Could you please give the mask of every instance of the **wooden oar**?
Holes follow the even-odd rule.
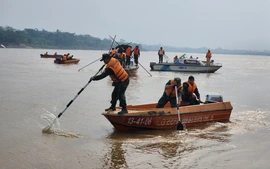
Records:
[[[73,102],[85,88],[89,85],[92,80],[89,80],[88,82],[77,94],[66,106],[66,107],[63,111],[59,113],[57,117],[60,118],[62,115]],[[46,129],[50,129],[55,122],[56,120],[56,118],[55,118],[52,124],[47,127]],[[102,70],[105,65],[106,64],[104,64],[95,75],[96,77],[98,73]]]
[[[178,97],[177,86],[175,86],[176,100],[178,115],[178,119],[177,130],[184,130],[184,127],[180,120],[180,112],[178,102]]]

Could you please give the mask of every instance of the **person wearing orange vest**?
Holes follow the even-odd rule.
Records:
[[[110,53],[112,57],[115,53],[115,49],[113,47],[110,52]]]
[[[180,78],[175,78],[172,80],[170,80],[166,83],[165,88],[163,94],[159,100],[156,106],[156,108],[163,108],[167,102],[170,102],[171,107],[176,107],[178,103],[179,106],[180,105],[182,98],[181,100],[181,95],[182,91],[181,80]],[[177,87],[178,91],[177,92],[178,102],[177,104],[176,101],[176,96],[175,87]]]
[[[163,57],[165,54],[165,52],[161,46],[158,52],[159,59],[159,63],[163,63]]]
[[[210,50],[208,49],[207,54],[206,52],[206,57],[207,61],[206,64],[209,65],[210,65],[210,60],[212,56],[212,54]]]
[[[108,76],[109,75],[112,81],[113,81],[112,86],[114,86],[114,89],[111,95],[111,106],[107,109],[104,110],[107,111],[115,111],[116,109],[116,104],[118,100],[120,101],[120,105],[122,108],[122,110],[117,114],[123,114],[128,113],[128,111],[126,107],[126,101],[125,92],[129,84],[129,77],[127,73],[121,65],[119,61],[116,59],[111,57],[110,54],[105,53],[102,55],[102,59],[99,61],[104,61],[105,64],[107,64],[104,72],[101,74],[97,76],[94,76],[90,78],[90,82],[91,80],[95,81],[100,80]]]
[[[189,102],[190,105],[193,105],[200,104],[201,100],[200,99],[200,95],[199,91],[195,82],[194,82],[195,80],[193,76],[189,76],[188,81],[184,82],[182,86],[183,86],[182,95],[182,100],[188,102]]]
[[[138,45],[133,49],[132,53],[133,51],[134,58],[135,66],[138,66],[138,59],[140,55],[140,50],[138,46]]]
[[[130,59],[132,52],[132,48],[130,45],[126,50],[126,64],[129,68],[130,64]]]

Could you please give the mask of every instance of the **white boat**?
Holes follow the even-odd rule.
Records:
[[[221,63],[214,63],[214,61],[212,59],[211,62],[208,66],[204,61],[202,61],[197,58],[189,58],[184,54],[175,62],[158,63],[154,62],[150,62],[150,65],[151,71],[164,71],[183,72],[188,72],[207,73],[213,73],[223,66],[222,65]]]

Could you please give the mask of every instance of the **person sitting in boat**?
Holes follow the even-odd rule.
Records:
[[[198,89],[196,83],[194,82],[195,80],[193,76],[189,76],[188,81],[184,82],[182,86],[183,86],[182,93],[182,100],[188,102],[189,102],[190,105],[194,105],[199,104],[201,103],[199,90]]]
[[[192,59],[193,58],[191,54],[190,58]]]
[[[55,57],[57,54],[57,52],[55,52],[54,55]]]
[[[180,105],[182,99],[181,98],[182,88],[181,83],[181,79],[179,78],[175,78],[172,80],[170,80],[166,83],[165,88],[163,94],[159,100],[156,106],[156,108],[163,108],[167,102],[170,102],[171,107],[175,107],[178,105],[176,104]],[[176,102],[176,98],[175,87],[177,87],[178,91],[177,92],[178,102],[177,104]]]
[[[117,114],[123,114],[128,113],[126,101],[125,92],[129,84],[129,77],[127,73],[121,65],[118,60],[110,56],[110,54],[106,53],[105,52],[102,56],[102,59],[99,61],[104,61],[104,62],[106,65],[105,71],[101,74],[97,76],[94,76],[90,78],[90,81],[93,80],[95,81],[100,80],[108,76],[109,75],[110,76],[112,81],[113,81],[112,86],[114,86],[114,89],[111,95],[111,106],[107,109],[104,110],[107,111],[115,111],[116,109],[116,104],[118,100],[120,101],[120,105],[122,108],[122,110]]]
[[[177,55],[173,58],[173,59],[175,63],[178,59],[178,56]]]
[[[186,60],[184,60],[185,65],[186,64],[188,64],[190,63]]]
[[[48,55],[48,51],[47,53],[46,51],[44,55]]]
[[[65,53],[62,57],[62,60],[65,61],[67,60],[67,55]]]

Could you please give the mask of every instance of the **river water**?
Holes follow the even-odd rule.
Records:
[[[57,116],[75,96],[78,92],[99,69],[103,63],[98,61],[86,67],[78,73],[78,69],[98,59],[105,51],[77,50],[57,50],[58,54],[70,53],[82,60],[77,65],[58,65],[53,63],[53,59],[40,58],[40,53],[54,53],[56,50],[32,49],[0,49],[0,103],[0,169],[7,169],[21,168],[26,169],[111,169],[128,168],[132,169],[165,168],[171,169],[210,168],[219,168],[223,169],[232,168],[242,169],[257,168],[263,169],[269,168],[270,146],[270,108],[269,104],[270,100],[270,56],[233,55],[213,54],[213,59],[218,63],[222,63],[223,67],[213,74],[193,73],[203,100],[206,94],[215,93],[221,94],[225,101],[230,101],[233,107],[230,123],[218,123],[208,124],[183,131],[172,130],[162,131],[120,132],[116,131],[105,117],[101,115],[104,109],[109,107],[110,96],[113,89],[109,78],[98,81],[91,82],[59,119],[59,124],[54,133],[43,133],[42,129],[48,124],[42,116],[51,113]],[[140,66],[137,77],[131,77],[129,86],[126,93],[127,103],[133,104],[157,102],[163,91],[166,82],[175,77],[180,77],[184,82],[191,73],[157,72],[151,72],[149,65],[151,61],[158,61],[157,52],[142,52],[139,61],[146,71]],[[175,54],[179,56],[183,53],[167,52],[166,54],[172,59]],[[189,54],[204,59],[204,54]]]

